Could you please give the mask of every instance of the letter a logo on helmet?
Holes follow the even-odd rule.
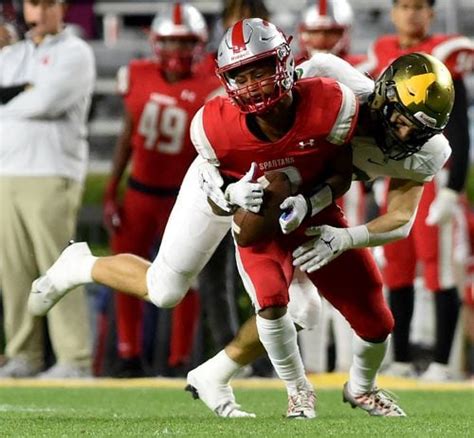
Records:
[[[245,41],[244,37],[243,26],[234,26],[233,29],[231,37],[232,39],[232,50],[234,54],[242,52],[246,50],[246,44],[247,44],[249,40]],[[249,34],[249,38],[250,40],[250,36]]]

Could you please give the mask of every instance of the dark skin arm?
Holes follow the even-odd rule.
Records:
[[[132,154],[131,143],[131,138],[133,130],[133,122],[129,113],[125,109],[122,130],[117,140],[114,152],[112,164],[112,170],[109,178],[112,180],[120,181],[126,168]]]
[[[105,191],[103,216],[104,224],[109,233],[113,234],[121,224],[117,196],[117,192],[120,181],[124,173],[132,153],[131,142],[131,138],[133,130],[133,122],[129,113],[125,110],[122,130],[117,140],[114,152],[112,164],[112,168]]]

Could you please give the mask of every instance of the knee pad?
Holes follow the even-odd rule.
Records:
[[[322,305],[321,299],[316,288],[306,275],[296,268],[292,282],[289,289],[289,294],[290,300],[288,306],[288,311],[294,323],[305,329],[311,329],[316,327],[321,319]]]
[[[161,257],[157,257],[151,266],[148,268],[146,276],[148,292],[151,301],[157,306],[163,308],[171,308],[176,306],[184,297],[190,288],[194,278],[192,275],[187,275],[183,273],[179,273],[170,268],[166,262]]]

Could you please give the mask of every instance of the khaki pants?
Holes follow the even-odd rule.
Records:
[[[42,318],[32,317],[27,310],[27,301],[32,281],[50,267],[75,233],[77,213],[81,201],[82,185],[64,177],[2,177],[0,179],[0,252],[4,314],[4,323],[6,339],[6,357],[21,357],[36,365],[42,365],[44,350]],[[47,315],[48,328],[54,352],[59,363],[69,363],[81,366],[91,365],[91,338],[86,297],[84,288],[78,288],[59,302]]]

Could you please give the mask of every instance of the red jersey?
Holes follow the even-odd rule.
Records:
[[[164,79],[156,62],[152,60],[134,60],[119,75],[119,88],[122,93],[126,108],[132,118],[133,128],[131,143],[133,154],[131,176],[140,183],[153,187],[166,188],[175,188],[179,187],[187,169],[196,155],[189,136],[190,123],[194,115],[207,99],[220,85],[218,77],[199,74],[171,84]]]
[[[302,192],[309,190],[328,177],[327,162],[337,150],[337,146],[350,141],[356,123],[358,108],[357,99],[351,90],[331,79],[312,78],[298,81],[293,89],[296,102],[296,114],[294,124],[284,137],[274,142],[265,141],[255,137],[248,128],[246,116],[228,99],[218,97],[210,101],[196,114],[191,127],[191,134],[194,144],[200,155],[209,160],[219,164],[219,170],[225,175],[235,178],[241,178],[248,170],[252,161],[258,164],[258,177],[271,170],[288,169],[289,174],[296,175]]]
[[[458,79],[465,73],[470,72],[474,70],[474,46],[468,38],[457,35],[448,35],[439,34],[426,37],[424,40],[415,45],[405,48],[400,47],[398,35],[389,35],[383,36],[376,40],[369,50],[367,62],[361,65],[361,69],[366,71],[376,78],[381,74],[390,63],[400,56],[415,52],[420,52],[430,54],[437,58],[445,64],[451,73],[453,79]]]

